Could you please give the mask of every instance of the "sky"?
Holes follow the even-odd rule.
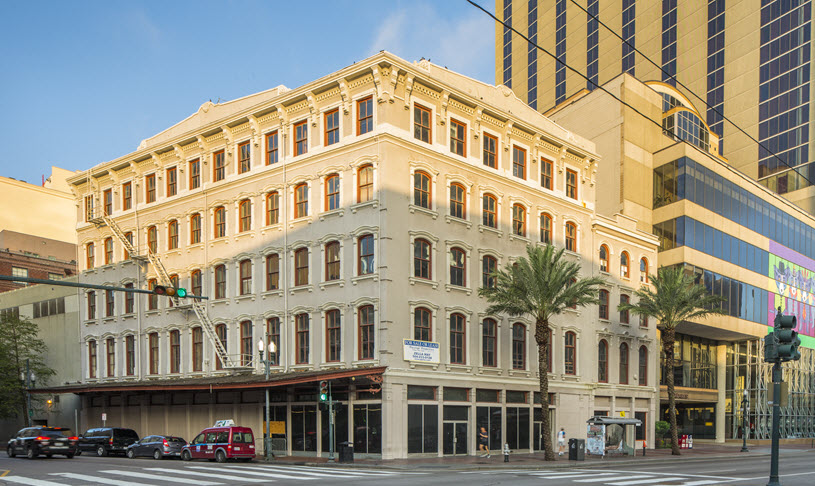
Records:
[[[385,49],[411,62],[423,58],[486,83],[494,83],[494,21],[464,0],[265,0],[225,0],[31,1],[5,2],[0,22],[0,144],[5,148],[0,156],[0,175],[39,185],[50,174],[52,165],[76,172],[135,151],[141,141],[177,123],[197,111],[201,103],[232,100],[283,84],[291,90]],[[494,0],[479,0],[481,5],[493,12]]]

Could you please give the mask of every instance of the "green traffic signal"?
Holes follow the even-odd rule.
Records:
[[[319,383],[319,398],[320,402],[324,402],[328,401],[328,382],[324,380]]]
[[[176,297],[183,298],[187,296],[187,292],[186,289],[182,288],[177,288],[176,291]]]

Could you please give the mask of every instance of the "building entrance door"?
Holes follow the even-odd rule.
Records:
[[[443,453],[446,455],[465,455],[468,453],[467,448],[467,436],[468,422],[444,422],[443,427]]]

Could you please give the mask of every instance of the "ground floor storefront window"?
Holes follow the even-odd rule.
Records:
[[[491,451],[496,451],[502,449],[502,407],[497,407],[480,406],[476,408],[476,432],[480,431],[481,427],[485,428],[488,434],[488,443]]]
[[[526,449],[530,448],[530,407],[506,407],[506,442],[509,446],[510,450]]]
[[[291,407],[292,437],[292,452],[317,452],[317,405],[294,405]]]
[[[407,439],[408,447],[408,453],[434,453],[438,452],[438,405],[414,405],[412,404],[408,406],[408,435]]]
[[[701,404],[696,404],[676,403],[678,435],[692,435],[694,439],[715,439],[715,403]],[[661,419],[670,423],[669,408],[667,404],[661,404]]]
[[[362,404],[354,405],[353,419],[354,425],[354,450],[355,454],[365,453],[372,454],[381,454],[382,426],[381,427],[382,411],[382,405],[378,403],[376,404]]]

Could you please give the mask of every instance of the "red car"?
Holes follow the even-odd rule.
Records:
[[[203,459],[214,460],[220,463],[225,462],[229,459],[234,459],[250,461],[255,457],[255,450],[254,437],[251,428],[238,426],[224,426],[205,429],[188,444],[182,448],[181,459],[187,461],[194,459]]]

